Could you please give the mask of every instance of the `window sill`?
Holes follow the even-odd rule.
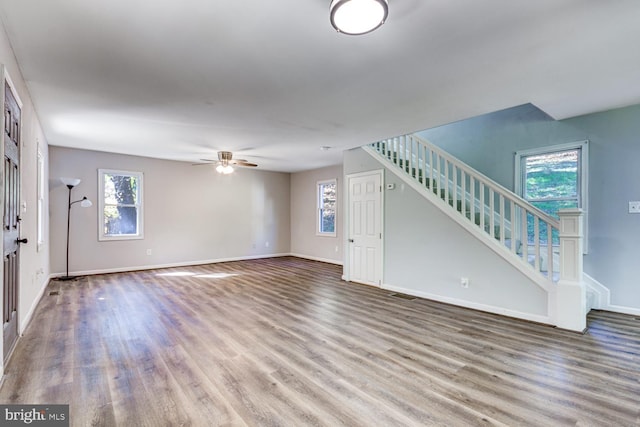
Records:
[[[112,241],[131,240],[143,240],[145,236],[141,235],[123,235],[121,236],[100,236],[98,240],[101,241]]]
[[[317,232],[316,235],[316,236],[321,237],[333,237],[333,238],[337,237],[337,234],[335,233],[321,233]]]

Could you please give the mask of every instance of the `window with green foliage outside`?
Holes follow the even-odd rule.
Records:
[[[320,235],[325,235],[336,236],[336,215],[337,193],[337,184],[335,180],[318,182],[317,187],[318,213],[318,228],[317,233]]]
[[[579,207],[579,150],[575,149],[566,151],[528,156],[524,158],[525,181],[524,198],[541,210],[558,219],[558,209]]]
[[[105,240],[135,238],[142,238],[142,173],[107,170],[99,170],[100,180],[100,239]]]
[[[578,147],[563,150],[533,153],[528,155],[520,155],[521,191],[522,197],[536,207],[550,216],[559,219],[558,212],[561,209],[582,207],[582,148]],[[533,244],[535,232],[533,215],[527,214],[527,231],[529,244]],[[539,228],[539,240],[542,245],[548,242],[547,226],[546,222],[541,222]],[[558,234],[555,229],[552,235],[552,244],[556,245],[560,242]]]

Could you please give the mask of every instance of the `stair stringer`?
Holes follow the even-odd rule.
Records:
[[[551,321],[555,321],[555,295],[556,287],[554,283],[535,271],[535,269],[521,259],[518,255],[514,254],[505,246],[462,216],[455,208],[444,201],[431,191],[416,181],[403,170],[398,168],[392,163],[380,155],[373,148],[363,145],[362,149],[388,170],[393,173],[405,183],[410,186],[460,226],[479,240],[518,270],[528,278],[535,284],[547,292],[548,298],[548,315]]]
[[[601,283],[589,275],[583,272],[583,282],[586,287],[587,293],[593,293],[593,298],[592,305],[587,309],[606,310],[611,310],[610,297],[610,290],[605,286]]]
[[[593,295],[592,306],[587,309],[594,309],[626,314],[634,316],[640,316],[640,309],[626,306],[611,304],[611,296],[610,289],[591,276],[583,272],[583,283],[585,284],[587,295],[591,294]]]

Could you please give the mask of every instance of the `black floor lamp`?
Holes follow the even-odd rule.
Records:
[[[68,190],[68,201],[67,224],[66,247],[66,275],[58,278],[58,280],[66,281],[75,279],[77,276],[69,276],[69,247],[70,225],[70,215],[71,209],[74,204],[79,203],[81,207],[91,207],[92,203],[86,196],[81,199],[73,201],[71,199],[71,193],[73,188],[79,184],[82,180],[75,178],[59,178],[63,184],[67,186]]]

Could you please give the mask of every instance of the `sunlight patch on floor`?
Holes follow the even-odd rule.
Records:
[[[192,272],[176,271],[177,272],[172,272],[162,273],[156,274],[156,276],[169,277],[178,277],[193,276],[196,274]]]
[[[191,272],[181,271],[174,271],[176,272],[159,273],[155,276],[170,277],[184,277],[207,278],[211,278],[215,279],[231,277],[240,275],[236,273],[219,273],[199,274]]]
[[[196,275],[193,277],[202,278],[224,278],[231,277],[239,275],[240,274],[222,273],[212,273],[208,274],[202,274]]]

